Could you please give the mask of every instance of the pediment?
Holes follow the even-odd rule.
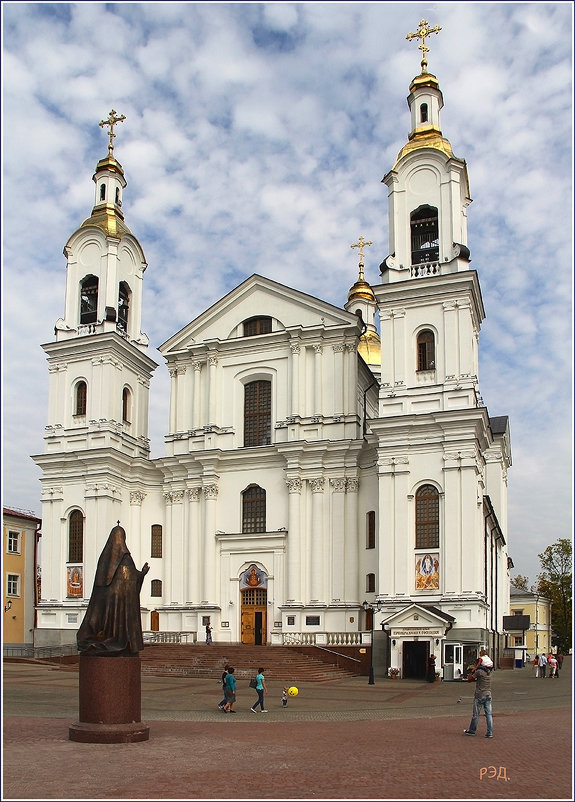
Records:
[[[305,330],[338,328],[349,329],[359,335],[357,316],[312,296],[256,274],[254,274],[214,304],[159,347],[159,351],[165,356],[187,350],[198,343],[230,340],[239,337],[238,328],[242,322],[252,317],[264,315],[272,318],[274,332],[297,327]]]
[[[454,617],[434,607],[413,603],[401,610],[394,613],[383,621],[387,630],[396,629],[413,629],[440,628],[444,629],[447,624],[455,621]]]

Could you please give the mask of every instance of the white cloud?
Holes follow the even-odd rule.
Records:
[[[572,69],[572,8],[566,3],[416,3],[3,3],[3,390],[4,503],[39,511],[39,473],[28,455],[41,452],[49,373],[40,343],[49,341],[64,307],[65,263],[61,250],[73,231],[89,216],[94,201],[93,170],[108,144],[98,123],[113,108],[128,118],[116,129],[115,152],[127,174],[124,208],[127,224],[142,244],[149,266],[144,279],[143,328],[151,338],[150,356],[160,363],[151,384],[150,429],[154,457],[163,455],[169,381],[156,347],[252,272],[258,272],[342,306],[357,275],[357,261],[349,246],[361,233],[375,244],[366,251],[367,279],[379,283],[378,265],[387,254],[387,191],[380,183],[406,140],[411,121],[405,99],[422,57],[416,43],[404,39],[423,17],[443,30],[429,38],[429,68],[439,79],[444,97],[442,131],[468,165],[473,202],[468,213],[471,266],[479,272],[487,317],[481,331],[481,391],[491,415],[510,415],[514,463],[509,475],[509,542],[517,570],[534,578],[538,568],[537,554],[558,537],[571,536]]]

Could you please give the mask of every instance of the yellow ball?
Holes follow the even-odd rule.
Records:
[[[294,697],[298,695],[298,688],[294,686],[293,686],[289,688],[288,693],[289,696]]]

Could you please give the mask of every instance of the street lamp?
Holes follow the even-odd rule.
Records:
[[[4,613],[8,612],[12,607],[12,601],[8,599],[7,603],[4,608]]]
[[[381,600],[378,600],[375,607],[365,600],[363,601],[362,606],[365,612],[372,611],[371,624],[371,638],[370,661],[369,679],[367,684],[374,685],[374,679],[373,654],[374,648],[374,619],[373,612],[380,612],[383,606]]]

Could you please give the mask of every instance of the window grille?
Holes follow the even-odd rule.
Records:
[[[84,519],[81,510],[75,510],[70,514],[69,521],[68,563],[83,563],[83,525]]]
[[[151,530],[151,557],[156,558],[161,558],[162,556],[163,538],[162,525],[152,525]]]
[[[244,321],[243,328],[243,332],[245,337],[271,333],[272,329],[272,321],[271,317],[255,317],[248,320]]]
[[[439,547],[439,494],[435,487],[428,485],[424,485],[417,490],[415,499],[416,509],[416,543],[415,548],[420,549],[430,549]]]
[[[269,445],[271,441],[271,381],[255,381],[245,385],[244,404],[244,447],[254,446]]]
[[[266,531],[266,491],[262,488],[256,485],[252,485],[242,492],[242,532],[246,533]]]

